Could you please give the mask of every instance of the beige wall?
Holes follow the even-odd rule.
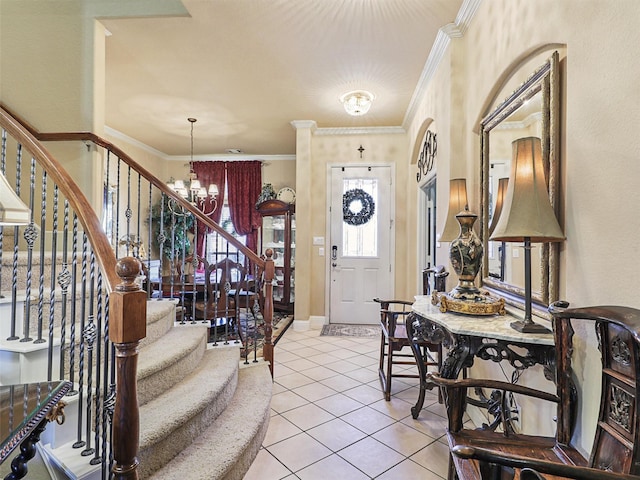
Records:
[[[268,160],[263,164],[262,175],[262,179],[263,183],[271,183],[277,193],[282,187],[292,187],[295,191],[296,179],[296,164],[295,160]]]
[[[446,196],[448,176],[466,172],[476,183],[470,190],[478,203],[479,137],[475,134],[478,120],[497,87],[498,78],[523,63],[530,54],[546,46],[566,45],[566,56],[561,65],[563,75],[561,153],[564,216],[561,220],[567,237],[561,248],[560,295],[575,305],[608,303],[640,306],[634,282],[629,281],[637,270],[637,262],[629,261],[625,246],[632,245],[640,232],[640,224],[631,220],[629,205],[638,205],[640,190],[634,186],[640,176],[640,137],[631,130],[640,122],[640,110],[634,100],[638,95],[637,80],[640,76],[640,62],[632,46],[640,43],[640,33],[634,20],[640,17],[640,2],[633,0],[483,0],[465,36],[453,40],[409,128],[411,142],[425,118],[434,118],[439,125],[438,192],[439,205]],[[593,343],[592,326],[578,329],[577,369],[579,385],[585,381],[584,371],[593,369],[600,357]],[[590,448],[594,425],[586,420],[597,417],[598,388],[583,396],[576,440],[585,451]],[[545,410],[537,418],[551,418],[553,410]]]
[[[310,181],[311,194],[311,209],[308,213],[311,219],[309,239],[316,235],[325,237],[325,251],[329,249],[330,233],[327,229],[327,193],[328,167],[333,164],[381,164],[394,165],[395,175],[394,183],[395,189],[396,211],[392,217],[395,221],[397,244],[395,259],[396,276],[395,281],[395,297],[413,298],[413,291],[408,289],[406,272],[407,264],[406,250],[404,242],[407,237],[407,213],[403,206],[407,204],[407,147],[405,134],[347,135],[323,135],[315,134],[312,138]],[[329,312],[325,311],[325,298],[326,272],[326,257],[319,256],[317,247],[312,247],[310,257],[301,265],[301,258],[297,259],[297,272],[307,264],[311,276],[309,286],[311,299],[309,314],[296,309],[296,319],[306,320],[309,315],[328,316]],[[361,144],[365,149],[362,160],[358,149]],[[296,281],[297,297],[303,285]],[[303,213],[297,210],[297,218]]]

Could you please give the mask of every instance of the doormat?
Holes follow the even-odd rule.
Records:
[[[360,325],[338,324],[330,324],[328,325],[324,325],[321,332],[320,336],[344,336],[355,337],[376,338],[380,336],[381,332],[380,326],[376,325]]]

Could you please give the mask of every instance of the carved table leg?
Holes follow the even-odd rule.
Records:
[[[415,318],[414,314],[409,314],[405,322],[407,333],[407,337],[412,340],[410,342],[410,347],[414,355],[418,369],[420,382],[419,395],[415,406],[411,407],[412,418],[417,419],[424,403],[426,387],[426,373],[425,360],[423,357],[423,353],[420,347],[414,341],[415,336],[414,331],[413,322]]]

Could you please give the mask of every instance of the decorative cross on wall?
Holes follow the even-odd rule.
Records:
[[[357,149],[360,153],[360,158],[363,158],[363,153],[365,150],[361,144],[360,147]]]

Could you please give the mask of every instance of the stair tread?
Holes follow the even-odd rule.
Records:
[[[186,376],[183,380],[159,396],[140,407],[140,450],[153,445],[171,435],[174,431],[207,408],[213,402],[217,403],[218,413],[226,407],[224,400],[225,392],[231,388],[230,398],[237,382],[237,371],[239,367],[239,348],[235,347],[208,349],[197,368]]]
[[[169,367],[191,352],[206,345],[207,331],[206,326],[190,326],[186,328],[180,327],[175,327],[171,329],[163,336],[150,344],[144,345],[140,348],[139,354],[137,375],[139,380],[148,377],[154,373],[160,372]]]
[[[255,440],[257,435],[264,436],[268,423],[272,386],[272,382],[267,363],[240,369],[236,392],[230,404],[212,425],[207,429],[187,448],[177,455],[174,459],[153,475],[150,479],[188,478],[192,480],[207,480],[233,477],[230,472],[235,464],[244,456],[245,452]],[[251,458],[245,458],[247,466],[233,478],[241,478],[257,453],[263,438],[259,438]]]

